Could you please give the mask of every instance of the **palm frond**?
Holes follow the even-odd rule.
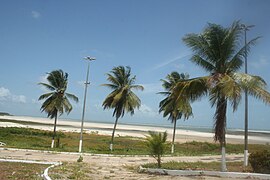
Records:
[[[63,72],[62,70],[55,70],[49,73],[48,72],[47,81],[48,79],[48,84],[44,83],[39,83],[39,84],[44,86],[48,89],[52,91],[52,92],[44,94],[39,97],[39,101],[40,100],[46,99],[45,100],[41,106],[41,112],[46,112],[48,117],[51,118],[57,117],[58,113],[60,117],[64,112],[68,113],[72,110],[72,106],[67,98],[67,97],[75,101],[76,102],[78,102],[78,97],[72,94],[66,92],[68,80],[68,74]]]
[[[53,91],[57,90],[55,88],[55,87],[52,86],[48,84],[44,83],[38,83],[38,85],[42,85],[43,86],[47,89]]]
[[[188,118],[192,113],[193,112],[189,113],[188,111],[192,111],[189,101],[185,94],[181,92],[176,97],[173,93],[173,92],[175,88],[178,84],[179,83],[186,81],[189,76],[188,74],[182,74],[184,73],[179,74],[178,72],[173,72],[169,74],[166,77],[167,80],[162,80],[164,84],[162,84],[164,88],[167,92],[161,92],[158,94],[162,94],[167,96],[159,103],[159,113],[163,112],[163,117],[168,117],[168,120],[171,120],[172,123],[182,117],[182,114],[185,114],[185,118],[188,119]]]
[[[180,98],[180,100],[183,93],[188,99],[190,99],[193,103],[193,101],[197,100],[208,93],[208,82],[209,76],[203,76],[205,77],[200,77],[186,80],[184,81],[178,82],[172,91],[172,95],[178,99]]]
[[[118,119],[119,117],[123,117],[126,111],[132,115],[134,114],[134,109],[139,108],[141,103],[139,98],[133,93],[132,89],[139,90],[144,90],[143,86],[139,85],[135,85],[136,76],[131,76],[131,69],[130,67],[118,66],[119,67],[114,67],[111,72],[107,74],[107,80],[113,84],[102,84],[102,86],[108,87],[112,89],[113,90],[104,100],[102,105],[104,109],[114,109],[113,112],[113,116],[114,116]]]
[[[260,77],[242,73],[234,73],[233,76],[235,79],[239,84],[242,89],[242,91],[247,91],[249,95],[261,100],[265,103],[268,104],[270,104],[270,94],[266,89],[266,82]]]
[[[54,94],[54,92],[49,92],[51,93],[47,93],[42,95],[38,98],[38,100],[42,100],[49,97],[50,96]]]
[[[140,90],[143,91],[144,89],[145,88],[141,85],[130,85],[130,89]]]
[[[65,93],[66,96],[71,99],[77,103],[79,101],[78,97],[74,95],[69,93]]]
[[[191,61],[193,62],[204,69],[209,72],[213,72],[215,70],[215,66],[210,62],[209,62],[198,55],[194,54],[196,55],[192,56]]]

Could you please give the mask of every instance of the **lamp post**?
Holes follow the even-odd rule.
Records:
[[[245,90],[245,116],[244,121],[245,127],[244,144],[244,166],[248,166],[248,99],[247,90]],[[255,26],[253,25],[249,25],[249,26],[242,24],[241,25],[242,30],[244,30],[245,46],[245,74],[247,74],[247,31],[251,30],[249,29]]]
[[[86,98],[87,92],[87,88],[90,83],[91,82],[88,82],[89,73],[90,61],[96,60],[96,58],[87,56],[88,57],[83,58],[86,60],[88,60],[88,65],[86,78],[85,87],[84,97],[83,108],[82,116],[81,127],[80,137],[79,148],[79,153],[83,152],[82,151],[82,147],[83,131],[83,126],[84,122],[85,110]]]

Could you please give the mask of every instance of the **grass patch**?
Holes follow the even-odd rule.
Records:
[[[220,162],[197,162],[183,162],[169,161],[171,162],[162,163],[161,169],[179,170],[201,170],[216,171],[220,171]],[[247,168],[243,166],[243,162],[226,162],[228,171],[233,172],[252,172],[252,169],[250,165]],[[157,168],[157,164],[155,163],[149,163],[144,165],[141,167],[148,168]]]
[[[53,179],[72,179],[83,180],[87,180],[92,179],[91,174],[92,173],[91,168],[89,165],[89,164],[81,162],[82,163],[68,163],[64,162],[62,166],[59,166],[54,168],[49,171],[49,176]]]
[[[27,180],[42,180],[41,175],[44,171],[49,165],[32,164],[24,163],[6,162],[0,162],[0,170],[1,168],[0,175],[0,179],[9,179],[16,180],[20,179]]]
[[[57,136],[60,137],[59,148],[50,149],[52,135],[52,131],[47,131],[28,128],[8,127],[0,127],[0,142],[6,143],[5,147],[18,148],[28,149],[49,150],[71,152],[77,152],[78,150],[79,140],[80,134],[73,132],[57,132]],[[200,142],[192,141],[194,142],[181,143],[176,143],[175,148],[175,156],[183,156],[216,155],[220,154],[220,147],[218,143],[214,143]],[[137,138],[125,136],[123,137],[115,137],[114,148],[112,154],[121,155],[147,155],[148,153],[146,142],[144,138]],[[111,153],[109,149],[110,136],[102,135],[95,133],[88,134],[84,133],[83,151],[88,153],[109,154]],[[227,144],[226,152],[230,154],[231,153],[243,153],[244,147],[243,145],[233,144]],[[257,145],[249,144],[249,152],[252,153],[252,152],[270,149],[270,145]],[[170,146],[169,143],[166,149],[165,154],[170,155]]]
[[[175,155],[178,156],[186,155],[189,156],[194,156],[207,154],[212,155],[219,155],[220,153],[220,147],[219,143],[215,143],[203,142],[191,141],[193,142],[188,142],[180,144],[178,142],[175,146]],[[231,154],[242,154],[244,150],[244,145],[242,144],[226,144],[226,153]],[[251,153],[257,151],[268,149],[270,148],[270,146],[269,145],[253,144],[249,144],[249,152]]]

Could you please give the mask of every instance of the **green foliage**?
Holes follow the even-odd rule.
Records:
[[[139,108],[141,103],[140,99],[136,96],[132,90],[136,89],[137,90],[144,90],[143,86],[139,85],[135,85],[136,76],[131,77],[131,68],[127,66],[126,68],[122,66],[117,66],[119,67],[114,67],[111,72],[107,74],[107,80],[112,84],[103,84],[101,85],[109,88],[113,91],[107,96],[102,105],[104,109],[114,109],[113,114],[117,119],[124,116],[125,112],[125,111],[130,113],[132,116],[134,113],[135,108]]]
[[[189,75],[187,74],[182,74],[184,73],[179,74],[178,72],[172,72],[166,76],[166,80],[161,80],[163,84],[162,83],[163,88],[164,86],[165,92],[161,92],[158,94],[162,94],[166,96],[160,103],[159,106],[159,113],[163,112],[163,117],[167,117],[168,115],[168,120],[172,120],[172,123],[177,120],[184,116],[185,119],[188,119],[191,115],[192,117],[192,109],[189,100],[184,96],[179,97],[173,96],[172,91],[178,82],[184,81],[188,79]]]
[[[0,179],[3,180],[11,179],[14,180],[37,180],[42,180],[41,174],[43,174],[44,170],[45,169],[49,166],[48,165],[36,164],[25,163],[11,162],[0,162],[0,170],[1,168],[0,175]]]
[[[21,148],[28,149],[51,150],[49,146],[52,132],[50,131],[39,130],[26,128],[0,127],[0,142],[6,143],[6,147]],[[147,143],[144,138],[137,138],[125,136],[115,137],[115,141],[113,154],[120,155],[144,155],[149,154]],[[200,142],[192,141],[194,142],[180,143],[175,143],[175,149],[176,153],[173,155],[180,156],[190,156],[211,155],[215,155],[219,154],[220,146],[218,143],[214,143]],[[84,136],[84,152],[88,153],[107,154],[111,153],[108,149],[108,143],[110,139],[110,136],[94,134],[90,134],[86,133]],[[73,132],[59,132],[61,139],[61,143],[59,147],[54,150],[56,151],[77,152],[78,148],[78,140],[81,134]],[[227,144],[227,153],[242,153],[244,149],[244,145],[234,144]],[[252,152],[270,149],[270,145],[259,145],[249,144],[249,150],[252,154]],[[168,145],[165,149],[164,154],[170,154],[170,149]]]
[[[270,152],[269,150],[265,150],[263,151],[251,153],[250,157],[249,155],[249,160],[252,167],[254,171],[254,172],[259,173],[270,174]]]
[[[55,118],[59,112],[59,115],[63,114],[64,112],[68,113],[72,110],[72,106],[70,103],[68,97],[76,102],[78,102],[78,98],[74,95],[66,92],[68,81],[68,74],[63,72],[62,70],[55,70],[49,73],[48,74],[47,79],[48,83],[39,83],[39,85],[41,85],[50,91],[49,93],[43,94],[39,97],[39,101],[45,99],[41,107],[42,112],[45,111],[50,118]]]
[[[10,114],[5,112],[0,112],[0,115],[3,116],[10,116]]]
[[[6,137],[12,135],[29,136],[42,136],[51,137],[53,133],[52,131],[43,131],[35,129],[28,128],[12,127],[8,128],[0,127],[0,133],[2,137]],[[66,135],[62,132],[58,132],[57,135],[59,137],[66,137]]]
[[[147,140],[147,145],[149,152],[150,155],[154,157],[157,161],[158,165],[158,167],[161,167],[161,158],[165,153],[166,148],[167,144],[166,145],[167,136],[167,132],[165,131],[164,133],[160,132],[159,133],[151,131],[149,131],[149,135],[146,140]]]

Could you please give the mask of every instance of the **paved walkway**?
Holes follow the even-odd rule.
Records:
[[[83,161],[89,164],[93,171],[92,179],[104,179],[105,177],[111,179],[165,179],[163,180],[172,179],[221,179],[225,180],[227,178],[205,177],[192,177],[166,176],[154,175],[140,174],[133,171],[127,167],[138,166],[145,163],[151,162],[155,162],[154,158],[147,156],[113,156],[99,155],[83,154]],[[8,149],[0,148],[0,158],[9,159],[31,160],[46,161],[76,162],[79,156],[79,153],[63,153],[47,152],[28,150],[22,150]],[[164,157],[162,162],[171,161],[185,161],[189,162],[204,161],[202,162],[219,161],[221,156],[195,156],[189,157],[184,156],[182,157]],[[227,161],[243,161],[243,155],[227,155]]]

